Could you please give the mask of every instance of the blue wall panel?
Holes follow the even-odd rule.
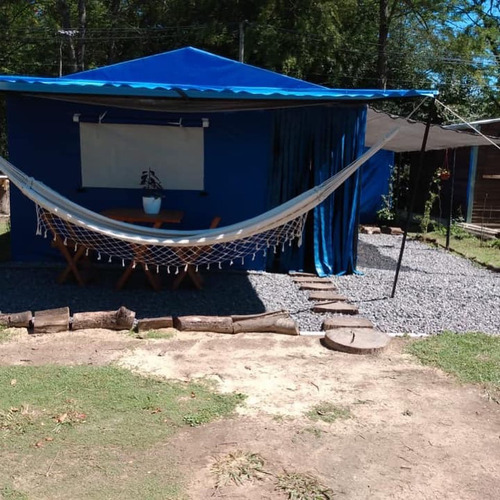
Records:
[[[272,112],[253,111],[249,112],[188,114],[183,117],[210,118],[210,127],[205,129],[205,191],[167,191],[162,207],[182,210],[186,213],[183,223],[174,228],[206,228],[215,214],[221,216],[223,226],[260,214],[267,209],[267,190],[272,149]],[[117,189],[81,188],[79,125],[73,121],[73,114],[79,113],[86,117],[95,117],[107,110],[105,121],[131,121],[135,123],[150,123],[159,117],[176,120],[184,115],[177,113],[157,113],[92,106],[47,99],[24,97],[8,97],[9,160],[27,174],[42,181],[69,199],[94,211],[99,211],[113,207],[140,207],[142,202],[141,189]],[[36,221],[34,204],[14,188],[11,195],[12,245],[13,259],[23,261],[44,261],[61,258],[50,246],[49,241],[35,235]],[[258,259],[252,264],[252,268],[263,268],[263,259]],[[141,171],[148,165],[137,165],[138,185]],[[162,179],[164,186],[168,188],[168,179]]]

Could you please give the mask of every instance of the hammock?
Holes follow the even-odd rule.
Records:
[[[244,263],[244,259],[250,256],[253,260],[258,252],[266,253],[269,249],[275,250],[280,246],[291,245],[295,238],[300,244],[307,212],[322,202],[371,157],[397,134],[396,128],[356,160],[326,181],[283,204],[258,216],[239,223],[214,229],[190,231],[156,229],[127,223],[108,218],[85,208],[69,200],[37,180],[26,175],[6,160],[0,156],[0,168],[20,191],[37,205],[37,234],[46,236],[51,231],[55,241],[59,236],[65,245],[73,244],[75,251],[82,246],[97,253],[99,261],[105,255],[111,263],[113,258],[120,259],[125,266],[125,261],[141,263],[147,266],[166,267],[169,273],[171,267],[176,269],[202,265],[221,264],[228,261],[232,264],[237,259]]]

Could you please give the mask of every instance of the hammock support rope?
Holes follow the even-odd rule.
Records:
[[[26,175],[6,160],[0,156],[0,168],[20,191],[35,203],[37,211],[37,234],[47,237],[50,232],[54,238],[59,237],[66,245],[73,244],[75,251],[80,245],[96,252],[100,261],[104,255],[110,260],[131,261],[154,267],[179,270],[188,266],[208,266],[225,262],[244,262],[246,258],[254,259],[257,253],[266,253],[291,244],[296,238],[300,246],[306,217],[308,212],[323,201],[370,158],[395,136],[398,130],[394,129],[355,161],[321,184],[263,214],[239,223],[213,229],[194,231],[175,231],[145,227],[114,220],[87,209],[69,200],[37,180]]]

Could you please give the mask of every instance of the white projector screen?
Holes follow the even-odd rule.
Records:
[[[122,188],[140,188],[140,180],[141,172],[150,168],[155,171],[162,183],[164,189],[177,190],[204,190],[204,128],[145,125],[80,123],[80,136],[82,183],[83,187]]]

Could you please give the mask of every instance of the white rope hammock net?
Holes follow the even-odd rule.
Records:
[[[127,262],[139,263],[156,268],[165,267],[169,273],[172,267],[176,272],[191,265],[196,267],[216,264],[220,267],[223,262],[243,262],[247,258],[255,259],[257,253],[266,253],[291,244],[297,238],[300,246],[307,212],[322,202],[371,157],[397,134],[396,128],[351,164],[318,186],[263,214],[239,223],[219,228],[194,231],[176,231],[150,228],[118,221],[96,213],[72,202],[37,180],[24,174],[5,159],[0,156],[0,168],[24,195],[36,203],[37,215],[37,234],[46,236],[51,232],[54,239],[58,237],[67,245],[73,245],[75,252],[80,246],[97,253],[98,259],[120,259],[123,266]]]

